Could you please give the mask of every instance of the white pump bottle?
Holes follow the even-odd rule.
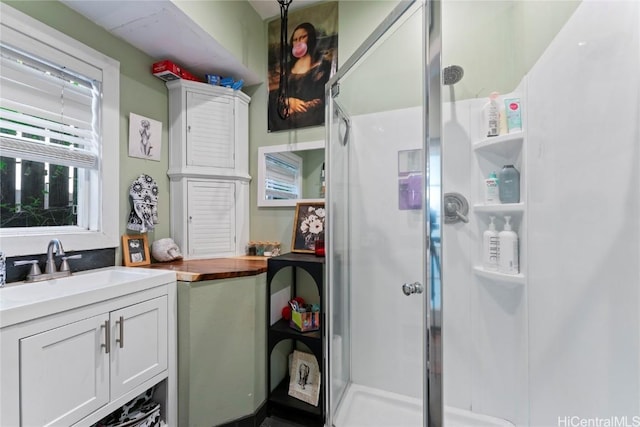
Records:
[[[494,222],[495,217],[491,215],[489,227],[483,234],[483,269],[493,271],[498,271],[498,266],[500,249],[499,246],[499,234],[496,230]]]
[[[519,273],[519,266],[518,262],[519,256],[518,245],[518,235],[512,230],[510,222],[511,216],[505,216],[505,223],[504,230],[497,234],[499,237],[500,253],[498,265],[499,266],[498,271],[501,273],[514,275]]]

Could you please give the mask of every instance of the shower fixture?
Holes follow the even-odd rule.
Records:
[[[463,78],[464,74],[464,70],[461,66],[457,65],[451,65],[444,68],[442,73],[443,77],[443,85],[452,85],[457,83]]]
[[[445,220],[445,224],[454,224],[460,222],[469,223],[469,218],[468,220],[469,205],[467,199],[462,194],[453,192],[444,193]]]

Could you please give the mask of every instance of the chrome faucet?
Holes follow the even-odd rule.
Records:
[[[25,282],[35,282],[66,277],[71,275],[71,270],[68,261],[70,259],[78,259],[82,258],[82,254],[67,256],[66,257],[60,239],[52,239],[49,243],[47,249],[47,259],[44,273],[41,272],[38,259],[13,261],[15,266],[31,265],[30,271],[27,275]],[[54,258],[54,251],[57,256],[62,256],[62,261],[59,272],[57,269]]]
[[[49,243],[47,249],[47,257],[45,270],[45,274],[56,273],[57,271],[55,262],[54,257],[54,249],[57,256],[61,256],[65,255],[60,239],[52,239]]]

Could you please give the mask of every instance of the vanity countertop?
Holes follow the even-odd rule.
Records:
[[[182,260],[160,263],[156,263],[143,267],[153,269],[172,270],[177,274],[177,281],[192,282],[232,278],[257,275],[267,271],[267,257],[259,256],[238,256],[240,257],[207,259]]]
[[[113,298],[167,284],[176,281],[176,275],[168,271],[146,271],[129,267],[109,267],[75,273],[71,276],[32,283],[16,282],[9,284],[0,290],[0,328],[103,301]]]

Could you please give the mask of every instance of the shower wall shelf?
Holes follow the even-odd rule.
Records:
[[[497,204],[475,204],[472,209],[476,212],[501,213],[508,213],[513,212],[517,213],[520,212],[524,212],[525,208],[524,203],[520,202],[521,203]]]
[[[496,271],[485,270],[485,269],[479,266],[476,266],[472,269],[474,270],[474,274],[480,277],[498,281],[502,282],[506,282],[523,285],[525,284],[525,276],[522,274],[513,275],[501,273]]]
[[[495,151],[509,150],[514,148],[520,150],[524,137],[522,131],[494,137],[487,137],[473,144],[473,149],[474,151],[489,149]]]
[[[474,191],[470,201],[472,212],[475,216],[477,243],[477,250],[472,269],[477,283],[487,283],[508,287],[521,288],[527,284],[526,269],[527,264],[526,253],[527,225],[527,176],[525,156],[526,150],[526,130],[492,137],[483,136],[471,142],[470,147],[474,159],[472,173],[472,179]],[[495,216],[495,223],[497,231],[501,231],[504,227],[506,216],[510,216],[513,229],[518,235],[519,241],[519,274],[514,275],[501,273],[497,271],[485,270],[482,265],[482,255],[483,251],[482,240],[483,232],[488,229],[491,216]],[[484,181],[492,172],[499,173],[503,166],[513,164],[520,173],[520,203],[484,203],[485,197]],[[480,135],[479,129],[471,129],[470,134]],[[515,93],[508,96],[523,99],[521,94]],[[480,116],[482,111],[477,111]]]
[[[324,372],[323,360],[324,312],[323,291],[325,258],[305,253],[288,253],[280,256],[269,258],[267,265],[267,326],[267,391],[267,412],[309,426],[323,426],[325,417],[324,390],[326,382],[323,376]],[[271,325],[270,315],[271,307],[272,282],[277,273],[286,268],[291,269],[291,281],[292,295],[297,296],[297,270],[301,269],[307,272],[315,284],[322,313],[319,330],[302,333],[290,328],[288,321],[281,319]],[[297,343],[302,343],[310,350],[317,360],[321,375],[320,391],[317,407],[288,395],[290,377],[286,376],[272,391],[271,378],[272,353],[277,344],[287,340],[292,340],[294,349],[298,347]]]

